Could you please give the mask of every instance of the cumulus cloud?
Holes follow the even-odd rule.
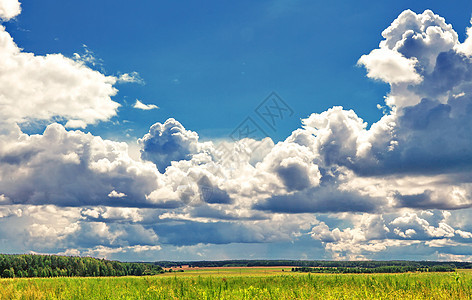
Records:
[[[467,48],[469,41],[460,44],[454,29],[443,19],[428,10],[421,14],[406,10],[382,34],[384,38],[379,48],[362,57],[359,62],[366,67],[369,77],[383,80],[391,85],[391,91],[386,100],[389,111],[384,117],[369,128],[354,112],[336,107],[320,114],[314,114],[303,121],[304,129],[316,135],[313,145],[316,162],[321,173],[321,187],[331,175],[326,170],[344,168],[353,172],[345,172],[343,184],[346,189],[359,189],[362,193],[361,199],[384,199],[380,207],[387,213],[390,207],[398,209],[404,207],[418,210],[431,209],[461,209],[470,207],[470,154],[472,149],[471,140],[466,132],[472,127],[468,115],[470,111],[470,91],[472,76]],[[348,255],[352,258],[362,258],[364,254],[382,251],[392,247],[405,247],[409,244],[431,239],[442,239],[436,242],[422,243],[426,247],[447,243],[451,239],[469,237],[460,229],[454,229],[445,221],[433,226],[413,213],[396,219],[384,225],[389,230],[385,238],[366,239],[363,229],[328,230],[326,224],[321,224],[314,228],[312,236],[325,242],[326,249],[333,251],[333,258]],[[311,201],[305,200],[297,207],[298,196],[294,204],[289,203],[291,199],[289,195],[271,197],[279,200],[272,203],[277,208],[292,212],[314,210],[320,205],[305,206]],[[349,201],[341,207],[355,207],[355,201]],[[330,200],[337,193],[333,192],[321,198]],[[262,208],[269,209],[269,202],[261,202]],[[333,177],[338,182],[339,174]],[[409,226],[400,226],[404,221]],[[313,193],[312,199],[320,194]]]
[[[0,19],[6,21],[7,21],[15,17],[20,14],[21,10],[20,2],[16,0],[1,0],[0,3]]]
[[[198,133],[185,129],[181,123],[171,118],[162,123],[157,123],[152,126],[147,134],[141,139],[139,141],[142,146],[141,156],[143,159],[151,161],[155,163],[160,171],[164,172],[166,167],[170,166],[172,161],[189,160],[193,154],[199,153]]]
[[[152,205],[146,201],[146,196],[159,186],[159,174],[154,164],[139,162],[131,159],[128,154],[128,148],[126,144],[106,140],[78,131],[66,131],[64,127],[58,124],[52,124],[47,127],[42,135],[27,135],[19,132],[17,136],[0,136],[2,143],[0,147],[0,189],[4,197],[8,197],[12,203],[21,204],[33,204],[37,205],[50,204],[61,206],[76,206],[106,204],[113,206],[131,206]]]
[[[364,55],[360,58],[358,63],[365,66],[367,68],[369,77],[375,79],[379,79],[386,82],[394,84],[405,82],[418,83],[422,81],[422,79],[420,75],[416,73],[415,68],[417,61],[415,58],[409,59],[401,55],[399,52],[388,49],[375,49],[368,55]]]
[[[0,115],[2,119],[14,122],[24,122],[30,120],[49,120],[55,117],[73,120],[82,122],[80,128],[84,124],[93,124],[99,121],[107,120],[116,114],[119,104],[110,98],[118,91],[112,86],[116,81],[115,77],[104,75],[87,67],[83,63],[67,58],[60,54],[51,54],[44,56],[39,56],[21,51],[7,32],[4,27],[0,26]]]
[[[380,44],[380,49],[390,49],[398,52],[408,58],[416,57],[421,67],[426,68],[426,72],[431,71],[435,64],[437,55],[454,47],[458,42],[458,34],[453,30],[452,25],[446,23],[445,19],[435,14],[430,10],[426,10],[421,14],[417,14],[410,10],[405,10],[392,23],[389,27],[382,32],[384,39]]]
[[[331,229],[325,222],[320,222],[313,227],[311,231],[311,235],[313,239],[320,240],[325,246],[327,250],[332,252],[332,257],[338,259],[362,259],[368,257],[374,253],[385,251],[390,248],[401,247],[406,247],[412,245],[416,245],[416,247],[443,247],[457,245],[468,245],[468,243],[464,243],[464,239],[471,239],[469,232],[454,228],[450,225],[446,223],[450,215],[448,212],[428,211],[424,211],[419,213],[413,213],[409,212],[399,215],[391,214],[379,215],[373,214],[351,215],[338,216],[349,221],[352,225],[343,229],[335,228]]]
[[[119,192],[117,192],[114,190],[112,191],[108,194],[108,197],[115,198],[121,198],[126,196],[126,194]]]
[[[380,43],[380,47],[360,59],[360,63],[366,66],[369,76],[384,80],[391,84],[391,91],[385,102],[390,109],[386,115],[368,129],[364,121],[352,111],[346,111],[339,107],[330,109],[320,114],[314,114],[303,121],[305,128],[313,131],[316,136],[316,150],[322,157],[320,164],[345,166],[362,176],[377,176],[415,174],[438,174],[459,172],[469,167],[472,145],[466,132],[472,125],[468,116],[470,109],[472,78],[471,58],[456,50],[465,44],[459,44],[457,35],[450,25],[442,18],[428,10],[420,15],[408,10],[402,13],[382,34],[385,39]],[[416,63],[410,70],[416,75],[406,80],[399,80],[398,68],[392,67],[391,54]],[[422,81],[414,79],[417,74]],[[377,77],[375,68],[379,68]]]
[[[51,205],[39,206],[13,205],[7,207],[13,213],[0,217],[0,223],[2,227],[0,231],[0,238],[10,240],[17,251],[28,252],[34,248],[34,252],[51,253],[51,249],[61,249],[55,251],[68,255],[92,255],[93,250],[104,248],[116,253],[137,252],[148,252],[157,251],[162,248],[158,244],[159,239],[154,230],[143,224],[136,224],[143,219],[134,218],[132,223],[120,222],[133,216],[132,209],[118,209],[102,207],[102,212],[114,221],[90,220],[84,218],[83,209],[79,208],[61,208]]]
[[[288,191],[295,191],[318,185],[321,177],[319,170],[317,165],[313,163],[315,157],[310,148],[295,142],[286,141],[278,144],[273,148],[271,150],[261,163],[260,168],[273,173],[281,180]]]
[[[359,63],[367,68],[369,77],[382,80],[390,84],[392,88],[391,93],[387,100],[387,104],[402,107],[417,104],[421,99],[421,95],[408,92],[408,87],[417,85],[422,82],[422,78],[433,72],[437,65],[438,56],[442,53],[447,52],[459,46],[458,36],[450,24],[446,23],[445,19],[428,10],[419,15],[410,10],[406,10],[386,29],[382,33],[384,39],[380,44],[378,49],[374,49],[371,53],[360,58]]]
[[[458,44],[454,47],[456,48],[458,52],[462,53],[467,56],[471,56],[472,54],[472,26],[468,28],[467,27],[466,35],[467,33],[467,37],[465,41],[461,44]],[[471,25],[472,23],[472,18],[471,20]]]
[[[66,128],[78,128],[85,129],[87,127],[87,123],[81,120],[68,120],[66,124],[65,125]]]

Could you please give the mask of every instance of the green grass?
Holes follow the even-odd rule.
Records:
[[[295,274],[267,268],[248,269],[193,270],[181,273],[141,277],[62,278],[8,279],[0,279],[0,299],[441,299],[472,299],[472,272],[464,271],[453,273],[415,273],[393,274]],[[204,272],[219,272],[210,274]]]

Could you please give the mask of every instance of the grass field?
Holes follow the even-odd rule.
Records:
[[[136,277],[67,278],[0,279],[0,291],[1,299],[449,299],[472,299],[472,271],[459,271],[455,273],[415,273],[393,274],[308,274],[287,272],[288,268],[268,268],[202,268],[204,269],[187,270],[182,273],[168,273],[156,276]]]

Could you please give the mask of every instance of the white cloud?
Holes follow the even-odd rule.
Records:
[[[367,68],[369,77],[382,80],[390,84],[392,88],[387,101],[387,105],[401,107],[418,104],[421,100],[421,96],[411,92],[409,86],[416,86],[435,70],[440,54],[452,50],[459,45],[457,33],[453,29],[451,25],[446,23],[445,19],[428,10],[419,15],[410,10],[406,10],[400,14],[396,20],[386,29],[382,33],[384,40],[380,42],[379,48],[373,50],[369,55],[364,55],[359,59],[359,63]],[[433,84],[425,89],[427,90],[435,87]],[[416,90],[425,90],[423,85]],[[429,81],[423,84],[429,86]]]
[[[333,164],[346,165],[352,164],[360,154],[364,154],[372,147],[366,139],[367,132],[366,129],[367,124],[351,110],[346,111],[341,107],[337,106],[319,114],[314,113],[307,118],[302,120],[303,125],[305,130],[313,133],[316,137],[313,144],[315,153],[319,155],[318,162],[323,165],[328,166]]]
[[[451,247],[459,245],[466,246],[469,245],[453,240],[460,238],[469,238],[472,234],[461,230],[457,230],[445,223],[448,213],[432,213],[427,211],[419,213],[406,213],[395,217],[389,214],[381,215],[371,215],[367,214],[359,215],[352,215],[336,216],[350,221],[353,225],[344,229],[336,228],[330,229],[325,222],[321,222],[312,228],[311,233],[312,238],[323,242],[327,250],[331,251],[332,258],[339,259],[360,259],[368,257],[372,254],[388,250],[389,248],[402,247],[406,247],[410,245],[421,245],[424,247]],[[388,221],[384,218],[393,219],[392,221]],[[428,223],[427,218],[431,220]]]
[[[15,17],[21,13],[21,9],[20,2],[16,0],[0,0],[0,19],[7,21]]]
[[[185,160],[190,159],[192,155],[199,152],[198,133],[186,129],[176,120],[171,118],[165,121],[163,124],[159,123],[153,124],[150,130],[139,142],[142,146],[141,158],[154,162],[160,171],[164,172],[166,167],[170,165],[172,161]]]
[[[137,109],[146,110],[158,109],[160,108],[156,105],[152,104],[145,104],[140,101],[137,99],[136,98],[136,102],[133,107]]]
[[[136,161],[129,157],[127,144],[109,141],[78,131],[66,131],[64,127],[58,124],[53,124],[48,126],[42,135],[27,135],[22,133],[17,136],[1,136],[0,157],[1,166],[0,171],[0,191],[14,203],[23,204],[53,204],[61,206],[76,206],[104,204],[108,203],[113,206],[139,206],[146,205],[146,196],[159,186],[160,175],[157,169],[153,164]],[[122,196],[122,193],[128,197],[110,198],[109,196]]]
[[[45,56],[38,56],[32,53],[23,52],[14,42],[12,38],[2,25],[0,28],[0,116],[4,121],[15,122],[24,122],[30,120],[50,120],[54,117],[62,119],[71,120],[70,126],[81,127],[85,124],[93,124],[99,121],[106,121],[116,114],[116,110],[120,105],[110,98],[118,92],[113,86],[117,79],[112,76],[107,76],[86,66],[82,62],[71,59],[59,54],[49,54]]]
[[[472,238],[472,234],[471,232],[467,232],[462,230],[455,230],[455,233],[461,237],[462,238],[466,239],[470,239]]]
[[[112,190],[114,191],[111,191],[108,195],[108,197],[115,198],[119,198],[126,197],[126,194]]]
[[[397,52],[389,49],[381,49],[374,49],[370,54],[364,55],[359,59],[358,63],[365,66],[368,71],[368,77],[375,79],[379,79],[388,83],[395,84],[406,82],[414,84],[420,83],[422,79],[420,75],[416,73],[415,68],[417,61],[415,58],[409,59]]]
[[[416,58],[420,67],[427,72],[431,72],[436,64],[436,59],[439,54],[453,48],[458,42],[458,34],[453,30],[452,25],[446,23],[445,19],[435,14],[430,10],[426,10],[421,14],[417,14],[409,10],[405,10],[392,23],[389,27],[382,32],[382,36],[385,38],[380,44],[380,49],[389,49],[397,52],[408,58]]]
[[[85,129],[87,127],[87,123],[81,120],[68,120],[66,124],[65,125],[66,128],[78,128]]]
[[[307,147],[294,142],[287,142],[278,143],[266,156],[258,167],[269,172],[276,174],[278,178],[282,181],[288,191],[302,190],[309,187],[318,186],[321,176],[317,165],[313,163],[315,156],[313,152]]]
[[[131,72],[133,73],[125,73],[118,76],[117,81],[120,83],[135,83],[144,84],[144,80],[140,77],[139,73],[135,72]]]
[[[462,53],[468,56],[472,56],[472,25],[471,27],[467,28],[466,35],[467,33],[466,41],[465,39],[464,43],[456,45],[455,48],[458,52]],[[472,18],[471,20],[471,26],[472,24]]]

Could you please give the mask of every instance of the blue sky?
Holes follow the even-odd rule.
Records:
[[[84,1],[79,4],[53,1],[23,3],[22,13],[16,21],[5,24],[17,43],[26,51],[38,54],[59,53],[69,56],[84,52],[83,44],[101,61],[106,74],[116,74],[137,71],[146,84],[127,84],[118,86],[119,92],[113,99],[123,105],[117,118],[132,121],[124,128],[101,124],[88,130],[107,137],[123,130],[132,128],[134,137],[141,137],[153,123],[173,117],[205,138],[225,138],[271,91],[275,91],[293,107],[296,115],[279,125],[277,132],[268,133],[276,140],[283,139],[299,126],[299,120],[314,112],[321,112],[336,104],[355,111],[369,123],[377,121],[381,115],[376,106],[388,91],[388,85],[366,79],[364,69],[356,66],[358,58],[378,46],[381,32],[405,9],[421,12],[428,8],[446,18],[454,27],[463,41],[472,9],[472,4],[466,1],[452,5],[439,1],[426,3],[409,1],[387,2],[365,1],[353,3],[345,1],[322,2],[314,1],[248,1],[210,1],[204,5],[190,1],[177,2],[149,1],[134,3],[127,1]],[[136,98],[144,102],[159,105],[160,111],[140,112],[130,108]]]
[[[414,1],[355,1],[208,1],[203,4],[192,1],[83,1],[79,2],[0,0],[0,87],[0,252],[15,253],[29,252],[89,255],[126,260],[170,260],[251,258],[324,259],[403,259],[466,260],[472,257],[472,223],[468,222],[472,208],[471,155],[472,72],[471,1]],[[234,138],[248,126],[257,131],[254,136]],[[271,127],[264,112],[276,113]]]

